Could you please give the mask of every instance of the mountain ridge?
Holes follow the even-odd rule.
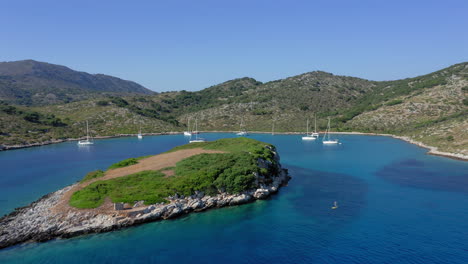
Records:
[[[152,94],[154,92],[134,82],[103,74],[91,74],[84,72],[73,70],[65,66],[30,60],[21,60],[23,61],[0,62],[0,100],[12,103],[26,105],[42,105],[64,103],[86,99],[104,93],[108,95]]]

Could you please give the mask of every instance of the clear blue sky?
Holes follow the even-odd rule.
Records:
[[[336,74],[353,76],[376,80],[388,80],[422,75],[461,62],[468,61],[468,0],[419,1],[401,0],[310,0],[300,1],[212,0],[122,1],[14,0],[1,2],[0,15],[0,61],[31,59],[64,65],[76,70],[113,75],[121,78],[135,81],[155,91],[182,90],[198,90],[231,79],[248,76],[264,82],[316,70],[323,70]]]

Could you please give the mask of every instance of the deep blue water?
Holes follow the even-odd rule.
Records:
[[[269,200],[193,214],[178,219],[151,223],[115,232],[84,236],[66,240],[57,240],[45,243],[18,246],[0,251],[0,263],[303,263],[464,263],[468,263],[468,163],[440,157],[425,155],[425,150],[399,140],[386,137],[347,135],[337,136],[344,144],[337,146],[324,146],[318,142],[302,142],[297,135],[251,135],[256,139],[275,144],[279,150],[283,166],[289,168],[292,179],[289,184]],[[159,153],[186,142],[182,135],[146,137],[140,142],[135,138],[121,138],[96,141],[94,146],[80,148],[72,142],[0,153],[0,215],[6,214],[16,207],[25,205],[45,194],[75,182],[83,177],[86,172],[97,169],[104,169],[113,163],[125,158]],[[208,140],[233,136],[229,134],[204,134]],[[335,199],[340,207],[336,210],[329,209]]]

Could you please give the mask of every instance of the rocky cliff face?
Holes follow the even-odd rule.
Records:
[[[129,210],[115,211],[111,213],[96,214],[85,210],[79,210],[72,212],[61,212],[53,213],[51,209],[55,207],[60,199],[73,185],[47,195],[25,207],[17,209],[10,214],[0,219],[0,249],[24,242],[41,242],[56,238],[67,238],[84,234],[106,232],[142,223],[172,218],[192,212],[197,212],[212,208],[218,208],[226,206],[238,205],[254,201],[258,199],[264,199],[275,193],[289,181],[290,177],[286,169],[282,168],[279,162],[279,155],[275,153],[275,162],[259,159],[258,166],[262,168],[275,165],[277,174],[265,176],[256,175],[257,179],[257,188],[236,194],[220,193],[215,196],[208,196],[200,191],[189,197],[184,197],[177,194],[167,198],[169,203],[154,204],[149,206],[141,206],[142,203],[137,203],[135,208]]]

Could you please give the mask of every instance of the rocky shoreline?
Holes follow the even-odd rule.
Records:
[[[63,212],[54,212],[54,208],[65,193],[77,184],[72,185],[55,192],[46,195],[26,207],[18,208],[10,214],[0,218],[0,249],[27,242],[42,242],[57,238],[68,238],[86,234],[107,232],[148,222],[169,219],[193,212],[198,212],[214,208],[244,204],[260,199],[265,199],[277,192],[281,186],[285,186],[290,178],[286,169],[282,168],[279,162],[279,157],[276,153],[275,159],[278,173],[274,175],[269,175],[265,182],[265,176],[256,175],[257,188],[237,194],[220,193],[214,196],[209,196],[199,191],[189,197],[175,195],[166,199],[170,202],[143,206],[141,202],[137,202],[135,207],[129,210],[116,210],[111,213],[98,213],[87,210],[78,210]],[[263,160],[258,160],[259,167],[272,166],[271,162]]]
[[[426,153],[430,155],[441,156],[453,159],[465,161],[468,161],[468,156],[460,153],[452,153],[439,151],[437,147],[429,146],[424,144],[424,143],[417,141],[405,136],[398,136],[390,134],[367,133],[362,132],[331,132],[331,134],[341,134],[358,135],[379,136],[384,136],[391,137],[397,139],[399,139],[422,148],[424,148],[430,150]]]

